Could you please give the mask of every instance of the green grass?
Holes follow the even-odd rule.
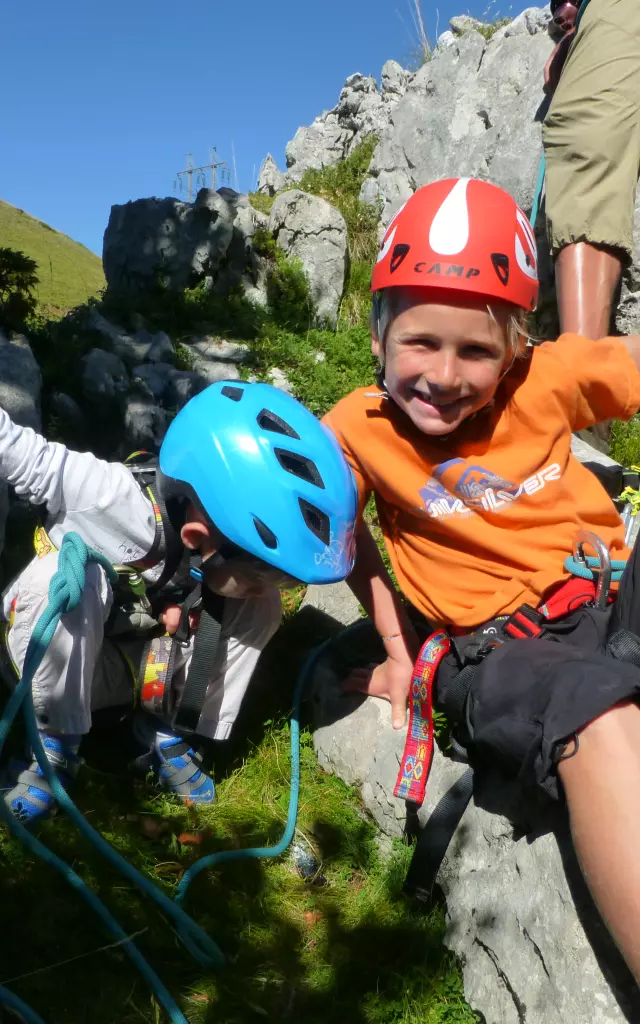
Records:
[[[356,792],[319,769],[308,730],[302,730],[302,785],[296,841],[316,856],[324,884],[313,884],[300,878],[290,858],[233,864],[199,876],[188,901],[188,909],[221,946],[228,962],[218,974],[195,967],[160,914],[96,856],[65,819],[47,822],[41,837],[92,885],[130,934],[140,932],[137,943],[173,993],[191,1024],[250,1024],[261,1020],[318,1023],[347,1020],[357,1024],[468,1024],[479,1019],[464,1003],[458,965],[442,945],[444,914],[440,906],[425,914],[405,902],[401,889],[411,851],[399,841],[385,857],[380,854],[375,825],[365,816]],[[216,850],[274,843],[283,831],[289,792],[289,728],[281,716],[287,712],[296,673],[310,637],[304,614],[288,622],[269,649],[237,726],[235,743],[216,745],[217,806],[208,811],[183,808],[122,774],[124,740],[118,728],[108,723],[85,753],[90,764],[76,798],[89,819],[127,858],[172,896],[183,871],[199,856]],[[111,941],[71,889],[0,831],[0,889],[5,937],[0,977],[53,1024],[134,1024],[165,1019],[120,948],[103,949]],[[198,842],[180,842],[183,834]]]
[[[50,315],[59,316],[97,294],[104,288],[105,282],[100,259],[82,245],[26,213],[0,200],[0,244],[23,252],[37,262],[39,283],[35,293],[39,307]]]

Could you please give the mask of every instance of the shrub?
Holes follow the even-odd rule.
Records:
[[[38,283],[36,262],[22,252],[2,246],[0,250],[0,325],[10,330],[20,330],[35,313],[37,301],[33,293]]]

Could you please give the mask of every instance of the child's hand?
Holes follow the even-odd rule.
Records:
[[[413,663],[407,659],[398,660],[390,657],[381,664],[367,666],[353,670],[344,682],[344,690],[356,691],[387,700],[391,703],[393,729],[402,729],[406,720],[406,706],[412,678]]]
[[[169,635],[173,635],[177,630],[180,623],[181,609],[179,605],[169,605],[160,616],[160,620],[165,626],[166,630]],[[189,623],[192,633],[197,627],[200,616],[198,612],[189,612]]]

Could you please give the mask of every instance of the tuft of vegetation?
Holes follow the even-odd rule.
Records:
[[[268,215],[270,212],[276,197],[267,195],[259,192],[251,192],[248,197],[253,208],[264,214]]]
[[[495,21],[483,23],[474,30],[483,36],[486,41],[490,41],[497,32],[502,28],[511,23],[512,19],[508,17],[501,18],[497,18]]]
[[[611,457],[625,467],[629,467],[640,464],[640,416],[635,416],[627,422],[617,421],[612,422],[609,446],[609,453]]]
[[[267,282],[268,317],[274,325],[295,332],[307,331],[313,323],[314,313],[309,287],[309,283],[301,261],[294,257],[288,257],[272,236],[267,230],[259,230],[254,233],[252,241],[255,251],[269,262]]]
[[[34,293],[38,283],[36,262],[23,253],[3,246],[0,250],[0,326],[10,330],[21,330],[34,313],[37,305]]]
[[[0,201],[0,235],[3,245],[22,252],[36,262],[38,281],[34,293],[39,311],[45,315],[59,317],[74,307],[99,294],[106,286],[100,258],[77,242],[10,204]]]

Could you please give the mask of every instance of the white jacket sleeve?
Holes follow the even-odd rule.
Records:
[[[73,452],[60,443],[50,442],[30,429],[13,423],[6,412],[0,408],[0,478],[13,486],[18,494],[33,503],[46,505],[50,519],[48,528],[52,541],[59,546],[65,533],[74,529],[90,545],[114,562],[134,561],[141,558],[149,551],[155,537],[155,517],[151,503],[141,490],[129,470],[121,464],[103,461],[91,454]]]

